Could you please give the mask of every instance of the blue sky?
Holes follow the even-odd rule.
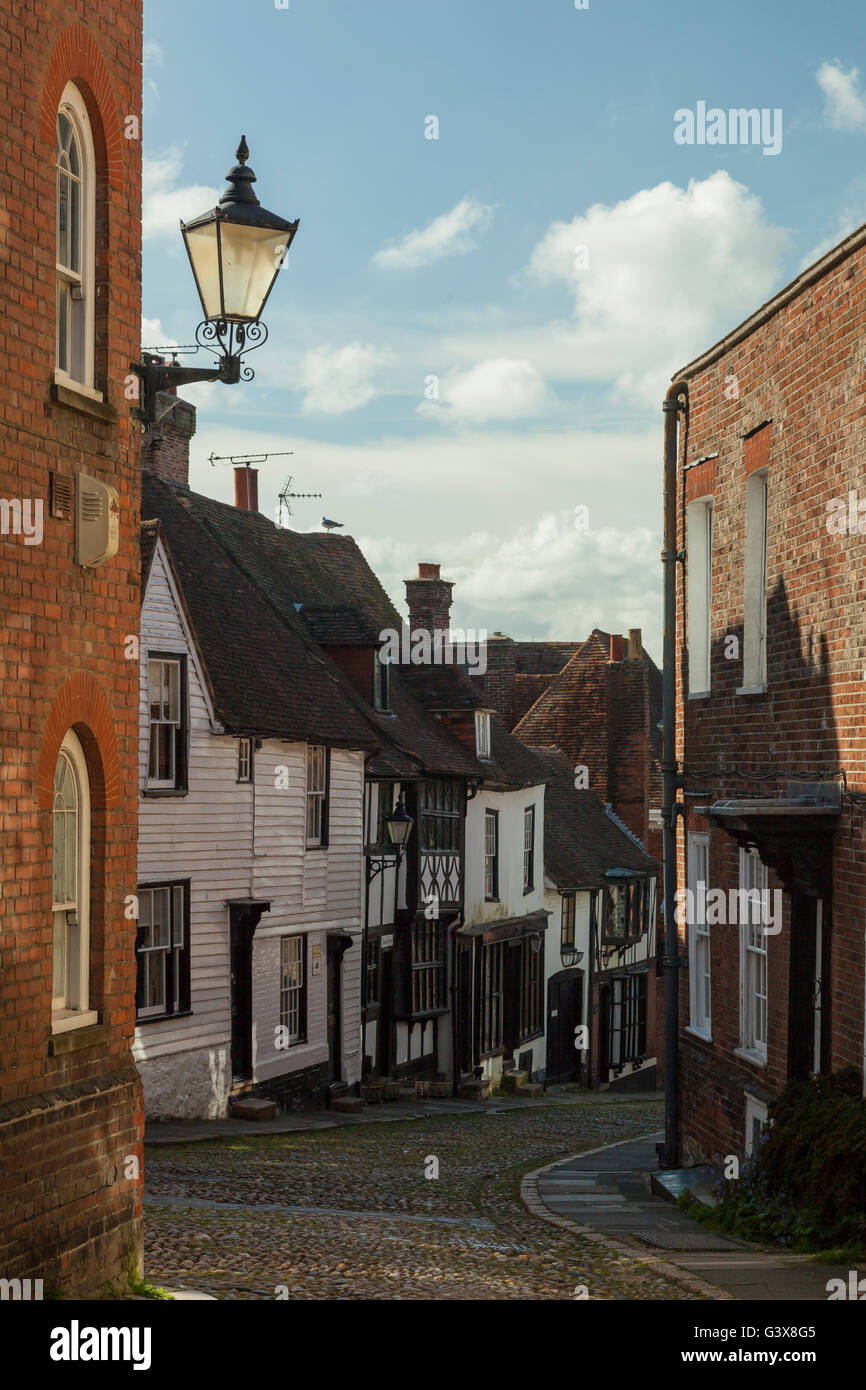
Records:
[[[212,205],[243,131],[264,205],[302,224],[265,312],[271,341],[253,358],[254,384],[189,390],[200,411],[190,480],[196,489],[230,499],[231,471],[207,465],[207,455],[293,449],[260,469],[260,505],[270,513],[289,471],[298,491],[321,491],[322,501],[295,503],[294,527],[312,529],[324,510],[358,539],[396,599],[418,560],[439,561],[455,585],[454,622],[524,637],[582,638],[593,625],[621,631],[641,625],[650,650],[659,657],[660,401],[668,376],[866,218],[866,77],[862,76],[866,16],[850,3],[769,0],[686,6],[637,0],[534,0],[290,0],[286,10],[269,0],[145,0],[145,166],[144,343],[189,342],[201,314],[176,223]],[[755,144],[676,144],[674,114],[705,107],[781,110],[782,147],[774,156]],[[577,506],[588,507],[588,528],[573,524]],[[424,138],[430,115],[438,119],[438,139]]]

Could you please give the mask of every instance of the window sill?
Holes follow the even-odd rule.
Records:
[[[116,409],[104,401],[102,393],[92,392],[82,385],[56,379],[51,383],[50,398],[53,403],[79,412],[108,424],[115,424],[118,418]]]
[[[522,1046],[544,1036],[544,1032],[543,1028],[540,1028],[535,1031],[527,1035],[518,1038],[517,1040],[516,1047],[522,1047]]]
[[[148,1024],[189,1017],[193,1015],[193,1009],[187,1009],[170,1013],[150,1014],[136,1017],[136,1027]]]
[[[500,902],[500,898],[498,896],[486,895],[485,900],[486,903],[496,903]]]
[[[760,1068],[766,1069],[767,1065],[767,1059],[766,1054],[762,1054],[739,1047],[733,1050],[733,1055],[738,1058]]]
[[[48,1052],[50,1056],[60,1056],[101,1045],[109,1041],[111,1037],[111,1030],[108,1024],[99,1024],[98,1015],[94,1010],[86,1013],[73,1014],[63,1018],[58,1018],[52,1021],[52,1036],[49,1041]]]
[[[736,689],[735,694],[740,696],[759,695],[764,695],[767,691],[767,686],[765,682],[764,684],[749,685],[745,685]]]
[[[712,1044],[712,1036],[710,1032],[705,1032],[691,1025],[687,1025],[684,1029],[684,1033],[695,1039],[708,1044]]]
[[[185,797],[189,795],[189,788],[155,788],[144,788],[141,793],[143,797],[150,798],[173,797]]]
[[[711,693],[708,689],[707,691],[689,692],[687,696],[688,700],[705,700],[710,698]]]

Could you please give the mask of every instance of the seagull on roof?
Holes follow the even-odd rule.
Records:
[[[323,516],[321,519],[321,526],[327,531],[334,529],[341,528],[344,524],[329,519]]]

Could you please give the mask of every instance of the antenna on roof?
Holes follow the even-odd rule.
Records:
[[[283,489],[279,495],[277,524],[281,527],[283,516],[283,506],[286,510],[287,519],[293,515],[292,509],[290,505],[290,499],[321,498],[322,494],[318,493],[301,494],[291,491],[293,476],[289,475]]]
[[[218,462],[224,462],[231,465],[243,465],[247,467],[265,462],[271,457],[292,455],[294,451],[278,451],[271,453],[254,454],[246,455],[218,456],[213,453],[208,457],[208,462],[213,466]]]

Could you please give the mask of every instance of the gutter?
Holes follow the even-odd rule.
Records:
[[[664,1078],[665,1086],[665,1133],[663,1161],[667,1168],[677,1168],[679,1158],[679,1056],[678,1052],[679,1004],[679,940],[674,908],[677,883],[676,794],[681,784],[676,758],[676,591],[677,563],[685,558],[677,550],[677,513],[678,415],[688,410],[688,385],[681,378],[671,384],[663,401],[664,425],[664,540],[662,554],[664,598],[663,667],[663,721],[662,786],[663,866],[665,1017]]]

